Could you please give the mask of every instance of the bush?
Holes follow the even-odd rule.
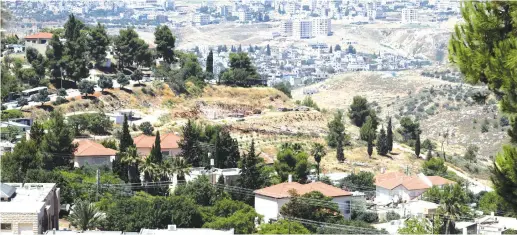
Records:
[[[154,127],[152,126],[150,122],[144,122],[139,125],[139,129],[146,135],[152,135],[153,131],[154,131]]]
[[[88,131],[93,134],[99,135],[101,134],[105,134],[112,130],[113,126],[113,122],[103,113],[89,113],[87,114],[81,114],[68,117],[68,122],[74,129],[76,135],[80,135],[83,131]]]
[[[500,126],[502,127],[509,126],[510,124],[509,120],[506,116],[502,116],[500,119]]]
[[[101,141],[101,143],[104,147],[109,148],[116,150],[118,149],[118,144],[116,140],[114,139],[105,139]]]
[[[388,211],[390,212],[387,212],[386,216],[386,220],[388,221],[397,220],[401,218],[401,216],[397,213],[393,211]]]
[[[352,220],[358,220],[363,221],[369,223],[373,223],[378,222],[378,215],[377,213],[372,211],[358,210],[352,210],[352,214],[351,216]]]
[[[1,116],[1,120],[3,121],[15,118],[19,118],[23,117],[23,115],[22,111],[16,109],[12,109],[10,110],[6,110],[2,111]]]
[[[484,123],[481,127],[481,132],[484,133],[488,132],[489,131],[489,127],[488,124]]]
[[[60,96],[59,95],[53,103],[53,105],[60,105],[68,102],[69,101],[65,98]]]

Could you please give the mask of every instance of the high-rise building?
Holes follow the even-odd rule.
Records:
[[[301,39],[305,39],[312,38],[312,20],[308,19],[302,19],[300,20],[295,20],[293,23],[293,37]]]
[[[192,18],[192,24],[195,25],[206,25],[210,23],[210,15],[204,14],[194,14]]]
[[[239,21],[244,22],[248,22],[252,20],[252,14],[249,12],[244,10],[240,10],[238,13]]]
[[[174,0],[166,0],[164,3],[164,8],[167,10],[174,10],[175,8]]]
[[[220,12],[221,16],[226,16],[231,15],[232,11],[232,6],[230,5],[223,5],[221,6],[220,7]]]
[[[327,18],[313,18],[312,21],[312,36],[328,36],[331,32],[331,19]]]
[[[414,8],[404,8],[403,10],[402,8],[401,20],[402,22],[407,23],[411,23],[418,22],[418,10]]]
[[[293,21],[289,19],[281,22],[281,35],[289,37],[293,35]]]

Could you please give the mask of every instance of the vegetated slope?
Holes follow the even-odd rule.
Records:
[[[397,73],[395,77],[388,73],[378,72],[355,72],[336,76],[324,82],[309,86],[320,90],[317,94],[312,95],[312,99],[322,108],[347,110],[354,96],[358,95],[366,97],[371,102],[375,104],[375,109],[379,112],[378,116],[384,119],[387,115],[394,116],[395,125],[399,125],[397,120],[404,116],[419,117],[422,132],[422,139],[429,138],[437,142],[441,142],[443,133],[449,132],[449,136],[445,144],[446,151],[450,154],[455,154],[461,159],[468,145],[477,145],[480,149],[478,156],[482,161],[481,162],[488,165],[490,157],[494,155],[501,145],[507,141],[505,133],[508,127],[501,127],[500,122],[501,116],[498,112],[495,99],[491,97],[487,99],[487,104],[478,104],[472,100],[472,95],[479,91],[483,91],[483,88],[440,80],[441,79],[420,76],[419,71],[409,72]],[[304,88],[300,88],[293,91],[293,98],[301,101],[304,97],[302,92]],[[488,122],[488,131],[484,132],[480,131],[484,122]],[[461,161],[461,167],[465,167],[466,163]]]

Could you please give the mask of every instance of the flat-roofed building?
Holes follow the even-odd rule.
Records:
[[[56,183],[1,183],[1,203],[0,201],[1,234],[25,235],[42,234],[48,230],[59,229],[60,193],[60,189],[56,187]]]

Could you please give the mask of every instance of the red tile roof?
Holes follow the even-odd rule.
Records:
[[[25,39],[51,39],[53,35],[52,33],[40,32],[32,35],[30,35],[26,36]]]
[[[314,191],[319,191],[324,195],[328,197],[332,197],[349,196],[353,194],[346,191],[330,185],[320,182],[315,182],[307,184],[302,184],[295,182],[285,182],[287,183],[282,183],[265,188],[254,191],[257,194],[274,198],[286,198],[290,197],[289,191],[293,189],[299,194],[302,195]]]
[[[181,137],[172,133],[168,133],[160,136],[161,142],[161,148],[164,149],[175,149],[179,148],[179,146],[177,142],[181,140]],[[151,136],[143,135],[143,134],[138,136],[133,139],[135,144],[137,148],[152,148],[155,142],[156,137],[155,136]]]
[[[107,148],[100,144],[91,140],[87,139],[81,139],[79,140],[74,140],[74,144],[75,143],[79,144],[74,154],[77,157],[100,156],[115,156],[117,151],[109,148]]]
[[[431,185],[425,182],[421,177],[417,176],[409,176],[399,172],[388,172],[390,173],[379,174],[375,176],[375,185],[383,188],[390,189],[390,190],[397,187],[397,186],[403,185],[406,189],[410,190],[427,189],[433,186],[437,186],[454,183],[454,182],[446,179],[439,176],[425,176],[430,180]]]

